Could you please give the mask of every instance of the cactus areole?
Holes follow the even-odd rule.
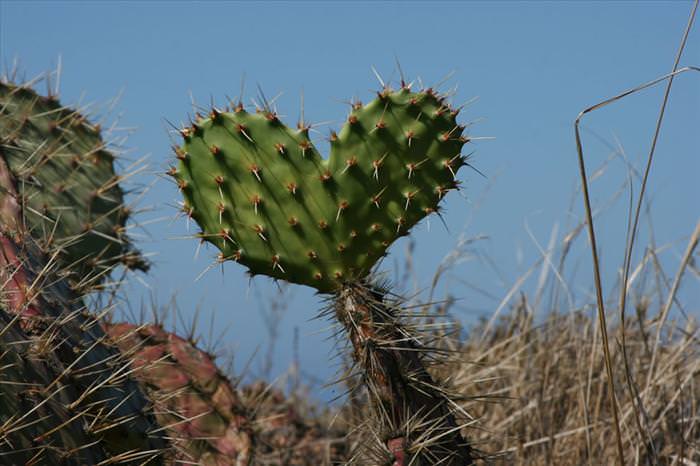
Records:
[[[454,175],[467,161],[460,151],[467,141],[456,118],[458,112],[430,89],[414,93],[406,85],[397,90],[385,89],[368,105],[355,103],[342,130],[330,136],[330,158],[324,160],[309,139],[309,127],[302,122],[296,130],[285,126],[269,107],[249,113],[240,105],[226,112],[215,109],[181,131],[185,143],[174,151],[180,163],[170,171],[184,197],[183,211],[201,226],[200,237],[220,248],[219,260],[234,260],[246,266],[253,275],[261,274],[295,283],[309,285],[324,293],[336,292],[344,283],[362,280],[395,240],[404,235],[423,218],[437,211],[441,200],[447,192],[459,187]]]

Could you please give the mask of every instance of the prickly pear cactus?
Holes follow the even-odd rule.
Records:
[[[99,126],[90,124],[81,113],[61,105],[55,97],[43,97],[28,87],[16,85],[0,80],[0,157],[4,158],[15,178],[16,186],[24,212],[22,222],[40,247],[50,254],[57,251],[61,267],[69,273],[71,281],[82,287],[97,282],[119,262],[133,268],[145,268],[146,264],[138,252],[131,247],[125,230],[130,210],[124,206],[124,194],[118,183],[121,179],[114,171],[114,155],[107,149],[108,143],[103,140]]]
[[[197,347],[194,341],[166,331],[158,324],[104,323],[103,328],[131,362],[131,369],[155,404],[158,421],[177,450],[173,461],[178,464],[195,464],[206,466],[323,466],[340,463],[344,458],[344,433],[334,437],[324,428],[299,416],[298,408],[280,392],[263,383],[258,382],[239,389],[215,365],[213,356]]]
[[[229,112],[215,109],[180,131],[185,143],[174,150],[180,163],[169,169],[185,199],[182,210],[202,227],[200,237],[220,248],[219,260],[234,260],[246,266],[252,275],[261,274],[313,287],[323,293],[333,293],[334,303],[327,309],[346,330],[358,376],[366,390],[374,415],[375,435],[383,439],[382,449],[357,456],[365,464],[464,466],[473,462],[474,452],[461,433],[463,414],[450,391],[427,370],[438,354],[404,318],[401,308],[386,298],[388,292],[377,285],[370,274],[374,264],[385,255],[388,247],[426,216],[436,212],[446,192],[458,188],[457,171],[468,162],[461,151],[468,139],[461,135],[464,128],[456,121],[457,111],[431,89],[414,92],[403,83],[399,91],[385,87],[369,105],[354,104],[342,131],[330,137],[330,158],[324,161],[309,139],[309,128],[302,123],[296,131],[285,126],[271,109],[263,108],[249,114],[240,103]]]
[[[104,323],[103,328],[131,362],[131,368],[148,393],[155,406],[158,421],[163,427],[177,450],[175,462],[185,464],[198,464],[204,466],[247,465],[252,464],[253,446],[252,426],[249,420],[250,414],[240,399],[237,391],[215,365],[211,356],[198,349],[190,342],[155,325],[139,326],[127,323],[110,324]]]
[[[70,405],[79,395],[73,386],[60,384],[55,367],[61,366],[50,353],[41,354],[34,341],[24,334],[18,323],[19,319],[0,308],[0,464],[11,465],[40,464],[61,464],[75,466],[100,463],[108,458],[107,453],[97,440],[83,429],[83,418],[71,412]]]
[[[0,310],[15,316],[33,352],[32,356],[50,359],[54,378],[46,385],[38,384],[39,396],[48,400],[52,390],[61,390],[64,385],[73,394],[64,408],[71,412],[70,422],[78,421],[88,435],[107,452],[112,463],[125,463],[138,460],[160,465],[168,443],[156,432],[156,427],[148,410],[149,404],[135,381],[129,377],[128,363],[110,343],[99,325],[99,319],[87,311],[81,298],[56,271],[55,256],[49,258],[35,243],[30,234],[25,231],[23,222],[26,206],[20,202],[20,196],[15,189],[17,183],[4,158],[0,158]],[[50,438],[53,431],[49,430],[34,439],[38,451],[51,450]],[[14,447],[6,440],[11,432],[0,429],[0,456]],[[13,411],[0,411],[0,416],[6,416]],[[70,449],[68,443],[55,446]],[[15,430],[28,426],[21,424]],[[9,405],[0,406],[3,410]]]
[[[355,281],[365,276],[392,243],[427,215],[436,212],[440,201],[448,191],[457,188],[456,173],[466,162],[461,150],[466,141],[456,120],[457,112],[430,89],[415,93],[405,86],[396,91],[385,89],[369,105],[355,104],[340,134],[332,134],[330,159],[324,161],[310,140],[307,126],[294,130],[284,125],[269,108],[249,113],[240,105],[229,112],[213,111],[181,131],[185,144],[175,149],[179,164],[170,170],[185,198],[184,211],[198,222],[202,230],[201,237],[221,249],[220,259],[235,260],[248,267],[251,272],[311,286],[323,292],[336,291],[342,283]]]

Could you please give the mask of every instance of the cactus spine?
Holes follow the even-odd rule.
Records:
[[[269,107],[260,108],[249,114],[240,103],[227,111],[213,108],[207,117],[198,116],[195,122],[180,131],[185,143],[174,150],[179,164],[169,169],[184,197],[183,212],[197,221],[202,230],[198,236],[220,248],[219,260],[234,260],[246,266],[252,275],[259,274],[307,285],[334,297],[334,314],[346,330],[353,349],[353,356],[368,388],[389,457],[396,466],[427,464],[460,465],[471,463],[473,455],[460,433],[452,402],[426,369],[421,354],[428,351],[400,320],[397,311],[385,302],[383,290],[374,285],[370,274],[376,261],[385,255],[389,245],[425,217],[438,211],[440,201],[448,191],[458,188],[457,172],[467,161],[461,150],[467,139],[462,134],[464,127],[456,122],[458,111],[450,107],[443,97],[428,89],[415,92],[402,83],[400,90],[382,89],[374,100],[366,105],[354,103],[344,128],[337,134],[330,134],[331,157],[324,161],[309,140],[309,127],[302,122],[296,131],[286,127]]]
[[[64,427],[69,431],[76,424],[83,426],[87,437],[101,444],[109,461],[122,463],[134,461],[158,463],[167,442],[152,433],[157,428],[148,412],[148,404],[135,381],[129,378],[126,362],[99,326],[99,319],[88,313],[79,292],[92,288],[110,268],[102,268],[101,260],[109,262],[125,252],[126,242],[119,243],[118,252],[98,233],[107,226],[116,231],[125,219],[115,212],[121,209],[121,189],[117,186],[110,155],[92,144],[100,139],[79,114],[64,108],[56,100],[41,97],[26,87],[0,82],[0,278],[3,284],[1,309],[5,322],[14,315],[24,336],[17,341],[26,342],[20,350],[29,362],[46,361],[49,369],[28,382],[28,389],[19,394],[30,399],[36,393],[47,402],[47,408],[71,394],[63,409],[70,416],[66,422],[58,422],[63,416],[56,408],[32,428],[23,424],[1,432],[3,452],[13,448],[12,435],[23,435],[23,428],[35,429],[55,425],[33,437],[26,453],[43,461],[62,448],[67,448],[66,456],[81,453],[68,449],[75,441],[52,446],[51,438],[54,433],[64,439]],[[68,202],[80,202],[78,191],[99,191],[90,202],[75,205],[66,215],[53,215]],[[86,186],[55,190],[60,176],[64,183],[92,179]],[[92,223],[94,230],[77,232],[78,215],[86,215],[82,221]],[[81,155],[79,149],[89,146],[94,149]],[[79,265],[73,264],[78,256],[86,260]],[[7,376],[12,379],[18,374],[9,369]],[[41,372],[29,370],[27,378]],[[89,162],[90,155],[99,158]]]
[[[255,383],[239,389],[217,368],[212,355],[198,348],[192,338],[187,339],[166,331],[158,324],[137,325],[128,323],[102,323],[105,330],[129,359],[135,375],[154,404],[157,419],[176,450],[173,461],[178,464],[196,464],[204,466],[317,466],[335,464],[343,458],[343,449],[333,449],[323,430],[315,429],[297,414],[296,408],[287,401],[282,394],[263,384]]]
[[[23,212],[21,227],[27,231],[41,249],[49,255],[57,254],[59,268],[75,288],[88,289],[98,285],[116,264],[123,264],[130,268],[147,269],[147,263],[131,245],[125,230],[130,211],[124,204],[124,196],[114,169],[114,156],[103,139],[99,125],[90,124],[84,115],[73,109],[62,106],[55,96],[43,97],[27,86],[19,86],[0,80],[0,154],[12,172],[20,206]]]

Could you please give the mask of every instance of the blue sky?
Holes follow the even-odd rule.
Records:
[[[578,179],[572,122],[580,110],[618,92],[669,72],[692,3],[688,2],[179,2],[155,1],[123,2],[1,1],[0,6],[0,60],[5,68],[16,59],[28,78],[62,63],[61,96],[64,102],[104,102],[123,92],[113,116],[120,116],[120,126],[134,128],[126,144],[131,158],[148,155],[150,170],[135,181],[153,185],[140,204],[146,211],[138,218],[147,224],[139,232],[141,249],[153,253],[154,269],[145,279],[151,290],[136,281],[128,289],[133,306],[151,297],[164,306],[174,295],[187,322],[199,307],[203,332],[214,315],[215,333],[228,328],[222,347],[233,349],[239,369],[251,358],[250,372],[260,375],[269,340],[260,311],[274,298],[289,307],[281,317],[271,378],[281,375],[293,359],[295,327],[299,336],[298,353],[305,373],[327,382],[336,370],[328,361],[334,351],[327,322],[315,319],[321,300],[308,289],[298,286],[283,289],[263,278],[250,283],[238,264],[227,264],[194,281],[216,253],[206,249],[194,260],[197,242],[176,238],[187,234],[185,222],[174,218],[178,192],[161,176],[171,156],[166,119],[179,124],[191,113],[190,94],[203,105],[239,95],[242,76],[246,77],[246,99],[256,97],[258,83],[269,97],[282,92],[276,103],[285,121],[294,125],[299,115],[299,97],[303,89],[306,117],[314,122],[335,122],[318,128],[319,147],[326,149],[322,138],[344,121],[348,108],[343,102],[355,96],[367,102],[379,86],[371,65],[387,80],[397,81],[396,56],[409,78],[433,85],[454,71],[441,90],[458,86],[453,100],[457,105],[478,97],[461,116],[464,122],[474,121],[472,135],[496,138],[473,143],[474,164],[487,178],[466,170],[461,175],[467,186],[463,197],[453,193],[447,200],[446,229],[436,219],[413,232],[415,280],[407,290],[427,288],[437,266],[463,236],[488,236],[472,248],[473,258],[456,265],[444,285],[460,300],[456,315],[466,323],[491,314],[512,284],[540,255],[528,231],[545,248],[556,224],[559,241],[582,214],[580,199],[571,200]],[[661,256],[671,273],[699,216],[700,76],[688,73],[676,80],[650,181],[651,210],[656,244],[671,244]],[[584,141],[591,171],[610,155],[612,146],[622,147],[631,164],[640,167],[648,149],[663,90],[659,86],[585,118]],[[622,257],[626,219],[625,193],[619,202],[602,213],[598,221],[606,287],[609,293]],[[592,186],[594,202],[603,202],[625,182],[626,168],[618,157]],[[574,253],[571,285],[584,299],[592,288],[584,237]],[[696,28],[689,40],[682,64],[700,64],[700,31]],[[381,269],[392,271],[403,261],[408,241],[395,243]],[[333,398],[335,389],[316,389],[321,398]],[[640,254],[651,238],[644,232],[640,237]],[[536,286],[536,273],[524,288]],[[683,292],[697,297],[697,287]]]

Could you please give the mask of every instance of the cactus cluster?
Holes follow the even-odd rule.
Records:
[[[475,454],[461,435],[463,413],[443,382],[432,377],[426,366],[440,354],[422,341],[421,334],[404,321],[401,308],[386,298],[389,291],[377,285],[371,273],[376,261],[385,255],[390,245],[428,215],[437,213],[445,193],[458,188],[457,171],[468,162],[461,150],[469,138],[463,136],[464,127],[456,121],[459,110],[450,106],[445,97],[428,88],[415,92],[403,82],[397,91],[385,86],[367,105],[355,102],[341,131],[330,135],[330,157],[324,161],[309,139],[309,126],[302,121],[295,131],[285,125],[268,105],[249,113],[240,102],[222,110],[212,106],[208,115],[197,114],[194,122],[179,131],[185,142],[173,148],[178,162],[169,170],[184,198],[182,211],[197,222],[202,231],[197,236],[220,249],[219,261],[232,260],[245,265],[251,275],[262,275],[310,286],[332,298],[328,311],[346,331],[354,365],[373,408],[375,428],[386,442],[378,454],[360,457],[379,462],[386,460],[397,466],[441,464],[451,466],[470,464]]]
[[[19,202],[23,209],[23,226],[42,250],[50,254],[57,253],[60,268],[67,273],[73,286],[81,288],[92,287],[102,281],[116,264],[123,264],[131,268],[146,269],[148,264],[130,244],[125,228],[131,211],[124,205],[124,193],[119,185],[120,177],[114,171],[115,156],[104,139],[99,125],[90,123],[84,115],[76,110],[63,106],[55,96],[41,96],[29,87],[0,81],[0,154],[13,174]]]
[[[448,191],[457,188],[456,173],[466,162],[461,150],[467,139],[462,136],[463,127],[456,122],[457,111],[431,89],[415,92],[404,86],[396,91],[385,89],[369,104],[354,103],[342,131],[330,135],[330,158],[323,160],[309,138],[309,126],[303,123],[295,130],[285,126],[271,108],[260,108],[252,114],[239,104],[229,111],[213,110],[181,131],[185,143],[174,150],[179,163],[170,170],[184,196],[183,211],[196,220],[202,230],[200,237],[221,249],[220,259],[237,261],[246,266],[250,272],[311,286],[323,292],[333,292],[343,284],[364,278],[390,245],[424,217],[438,210],[440,201]]]
[[[179,162],[170,170],[185,198],[183,210],[201,225],[199,237],[221,248],[220,260],[236,260],[251,272],[310,286],[331,297],[330,310],[347,332],[351,354],[374,416],[365,423],[381,442],[377,455],[367,454],[368,442],[358,442],[358,452],[348,448],[346,427],[331,429],[304,419],[295,403],[263,383],[240,388],[218,369],[211,354],[198,348],[193,340],[168,332],[158,324],[113,323],[101,312],[89,311],[84,295],[95,290],[116,265],[145,269],[147,265],[125,233],[129,216],[114,159],[98,125],[91,124],[80,112],[61,105],[56,96],[43,97],[29,87],[0,82],[0,278],[3,284],[0,305],[0,461],[4,464],[200,464],[206,466],[303,466],[336,464],[461,465],[472,462],[472,450],[462,437],[453,399],[427,369],[427,359],[436,356],[371,276],[372,267],[392,243],[428,215],[438,212],[445,193],[458,188],[457,171],[468,162],[460,150],[468,140],[445,98],[429,89],[414,92],[406,84],[396,91],[385,87],[367,106],[355,101],[343,130],[330,136],[331,158],[323,160],[309,139],[309,125],[302,122],[295,131],[285,126],[269,106],[250,113],[239,103],[225,110],[214,109],[181,131],[185,144],[174,149]]]
[[[41,97],[29,88],[2,82],[0,89],[0,278],[2,284],[0,304],[0,463],[9,465],[188,464],[248,466],[294,464],[289,462],[261,461],[255,457],[254,445],[261,444],[281,427],[271,427],[264,417],[270,413],[262,402],[238,389],[216,368],[212,358],[189,342],[154,325],[112,324],[103,318],[110,308],[95,313],[88,310],[83,297],[119,262],[128,266],[144,264],[123,233],[127,216],[119,177],[114,172],[112,155],[104,149],[99,128],[89,123],[82,115],[61,105],[55,97]],[[281,424],[291,428],[285,448],[290,451],[303,451],[303,429],[290,419]],[[323,464],[307,454],[305,465]],[[259,457],[268,458],[270,448],[262,448]]]

